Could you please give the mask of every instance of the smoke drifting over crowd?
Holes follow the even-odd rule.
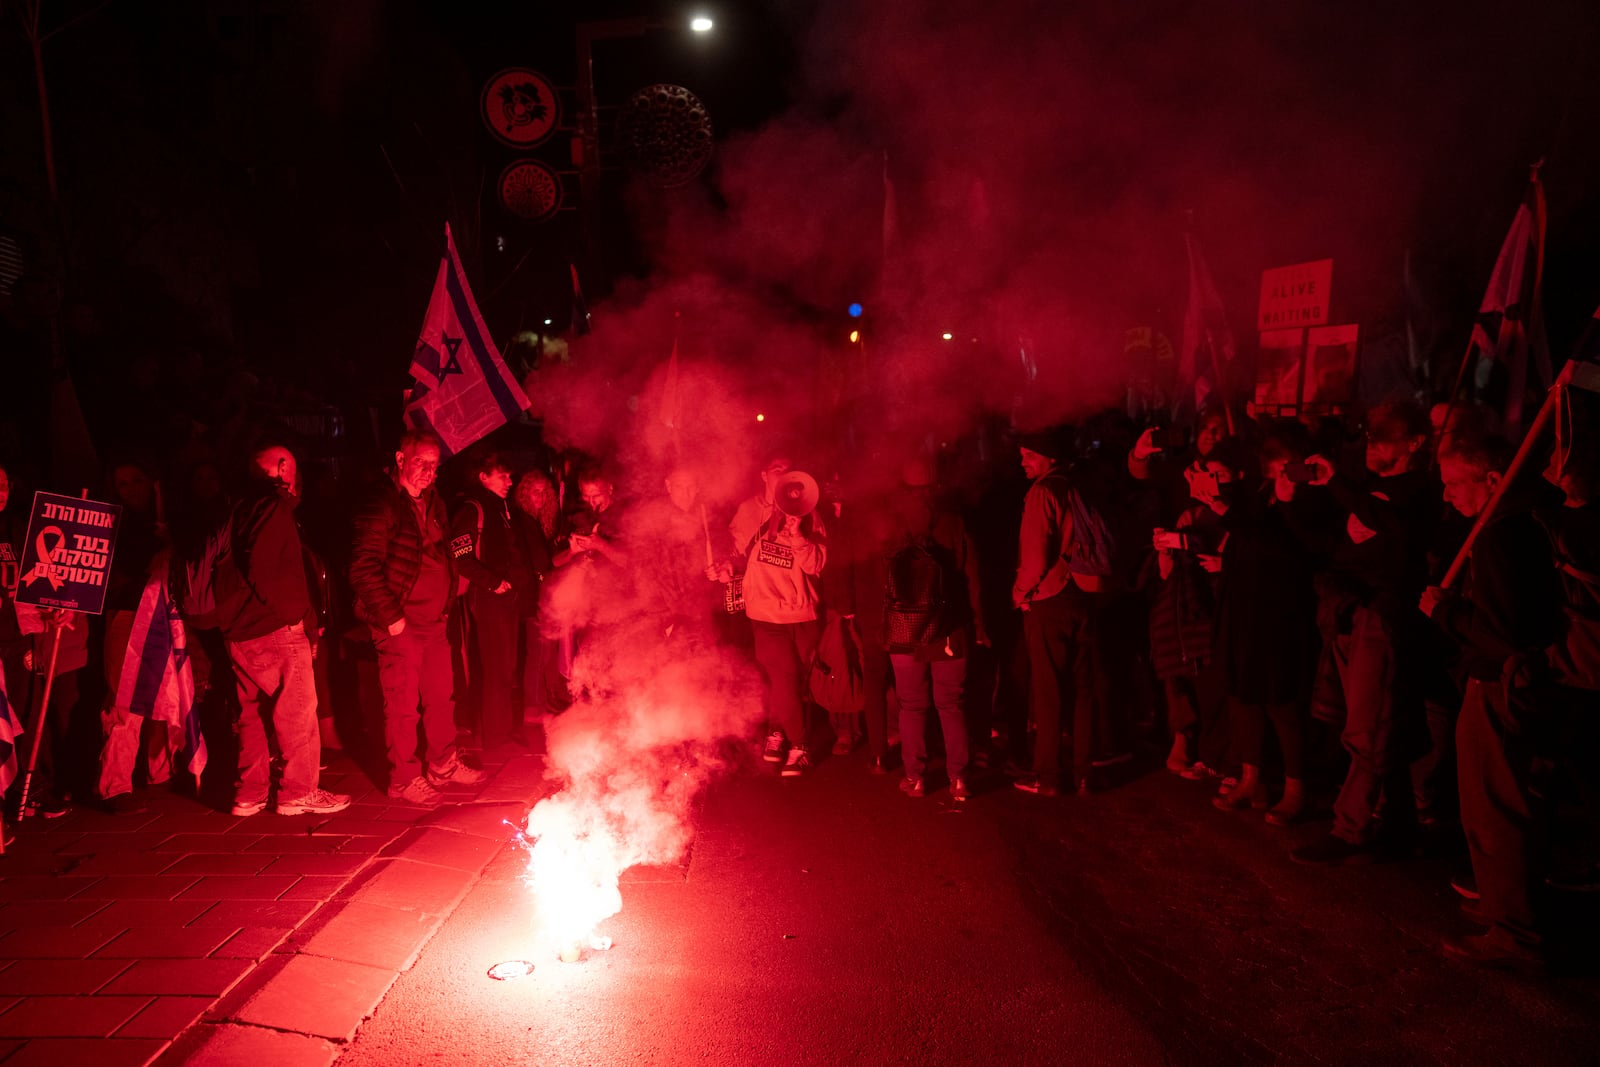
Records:
[[[1203,241],[1241,335],[1250,334],[1256,272],[1274,263],[1333,256],[1340,264],[1340,318],[1392,323],[1402,309],[1401,262],[1445,203],[1460,203],[1461,190],[1437,185],[1482,127],[1474,108],[1497,90],[1470,60],[1505,11],[1434,28],[1421,13],[1358,14],[1337,6],[1294,4],[1227,11],[1200,4],[955,3],[823,4],[797,32],[807,42],[790,112],[722,144],[711,184],[666,192],[632,189],[628,199],[655,268],[595,307],[593,335],[574,341],[574,360],[539,369],[526,385],[551,443],[611,459],[629,492],[658,498],[670,470],[692,469],[715,514],[753,490],[756,466],[772,453],[870,492],[893,479],[899,459],[971,432],[994,414],[1024,428],[1077,419],[1120,400],[1125,384],[1122,331],[1147,324],[1177,337],[1183,294],[1185,229]],[[686,647],[636,620],[644,606],[630,591],[577,655],[573,679],[580,703],[551,728],[550,773],[563,789],[535,809],[529,831],[558,849],[579,848],[600,892],[593,911],[568,924],[584,930],[620,906],[615,879],[628,864],[673,861],[688,842],[691,799],[719,768],[718,739],[749,734],[761,711],[751,670],[698,640]],[[1506,212],[1474,213],[1450,249],[1489,257],[1524,177],[1520,156],[1574,150],[1570,135],[1535,124],[1528,143],[1495,144]],[[1556,86],[1532,82],[1501,89],[1532,112]],[[660,561],[647,552],[633,555],[626,588],[646,586]],[[1538,28],[1521,17],[1506,46],[1517,51]],[[859,322],[842,317],[853,301],[868,309]],[[634,531],[647,544],[661,531]]]

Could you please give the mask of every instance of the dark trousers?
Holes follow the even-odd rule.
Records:
[[[1223,672],[1216,663],[1208,663],[1196,674],[1167,678],[1163,683],[1166,701],[1169,731],[1173,736],[1182,735],[1187,739],[1189,756],[1213,768],[1220,768],[1228,757],[1230,749],[1230,718]]]
[[[1063,711],[1068,710],[1073,726],[1073,769],[1076,777],[1087,777],[1092,768],[1099,687],[1097,679],[1093,609],[1091,595],[1070,587],[1058,595],[1034,602],[1024,614],[1025,640],[1029,655],[1030,707],[1034,730],[1033,770],[1043,784],[1056,785],[1060,775],[1059,754]]]
[[[1532,901],[1531,886],[1542,844],[1529,786],[1536,749],[1535,726],[1525,711],[1511,705],[1499,684],[1469,679],[1456,729],[1460,811],[1485,920],[1527,945],[1539,942]]]
[[[1457,798],[1455,738],[1459,710],[1430,700],[1425,702],[1425,715],[1431,744],[1428,752],[1411,764],[1412,789],[1419,816],[1431,823],[1453,823],[1456,818]]]
[[[864,704],[863,711],[869,754],[874,758],[886,757],[888,746],[887,699],[891,669],[891,663],[888,652],[879,646],[875,639],[862,642],[862,659]]]
[[[455,754],[456,729],[453,715],[451,649],[443,621],[429,626],[410,624],[397,637],[383,633],[375,636],[379,679],[383,694],[387,754],[390,767],[390,789],[402,788],[423,772],[418,750],[418,725],[420,719],[426,743],[426,758],[435,768],[447,764]]]
[[[782,730],[792,746],[806,746],[808,724],[805,712],[810,666],[822,632],[823,621],[819,619],[800,623],[782,624],[751,620],[755,646],[755,655],[766,683],[766,708],[769,730]]]
[[[470,721],[483,746],[489,748],[507,741],[514,728],[520,727],[520,718],[514,714],[513,691],[517,661],[518,605],[516,597],[510,594],[499,595],[474,589],[469,591],[464,600],[466,623],[467,700]]]
[[[1386,800],[1386,826],[1408,823],[1413,803],[1409,764],[1404,751],[1407,728],[1420,732],[1421,709],[1398,649],[1400,637],[1394,623],[1372,608],[1356,608],[1350,633],[1336,635],[1330,647],[1343,695],[1345,718],[1341,740],[1350,757],[1350,765],[1334,806],[1334,835],[1352,843],[1365,843],[1371,835],[1373,818],[1380,796]]]
[[[1264,705],[1247,703],[1231,697],[1228,702],[1232,741],[1231,754],[1234,762],[1259,768],[1264,761],[1266,725],[1270,721],[1280,749],[1285,778],[1303,780],[1305,763],[1307,716],[1302,706],[1294,701]]]

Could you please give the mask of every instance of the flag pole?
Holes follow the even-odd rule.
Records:
[[[23,780],[17,817],[19,823],[26,818],[28,803],[32,782],[36,769],[51,698],[61,639],[62,627],[59,620],[52,625],[53,634],[44,688],[34,730],[34,735],[27,767]]]
[[[1440,588],[1447,590],[1455,583],[1468,560],[1475,542],[1494,514],[1502,500],[1527,462],[1544,431],[1554,416],[1564,389],[1575,386],[1600,391],[1600,374],[1585,373],[1586,381],[1577,381],[1578,364],[1569,361],[1546,396],[1528,432],[1497,486],[1478,515],[1462,546],[1440,583]]]
[[[708,568],[715,566],[714,552],[709,532],[709,527],[705,505],[701,501],[699,508],[703,531],[706,557]]]

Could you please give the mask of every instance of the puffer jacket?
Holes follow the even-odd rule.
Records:
[[[356,514],[349,576],[356,616],[376,629],[383,630],[404,617],[404,610],[422,567],[423,533],[417,521],[411,499],[391,476]],[[422,494],[432,526],[438,531],[438,548],[454,576],[454,567],[445,541],[448,537],[449,523],[443,502],[432,487]]]

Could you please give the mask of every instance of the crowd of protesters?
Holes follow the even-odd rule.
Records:
[[[760,670],[766,703],[758,752],[790,779],[863,748],[866,765],[915,799],[943,789],[959,804],[1004,782],[1040,797],[1108,790],[1153,765],[1212,790],[1211,805],[1283,828],[1332,813],[1331,832],[1291,853],[1301,863],[1355,864],[1459,845],[1470,862],[1454,883],[1487,933],[1446,944],[1453,956],[1489,963],[1534,963],[1541,953],[1542,898],[1552,885],[1593,886],[1590,716],[1600,694],[1600,449],[1586,395],[1569,405],[1565,432],[1509,484],[1513,448],[1479,408],[1389,403],[1356,417],[1250,418],[1218,411],[1145,425],[1116,412],[1037,433],[990,426],[955,448],[767,450],[747,500],[706,500],[710,469],[685,461],[646,471],[544,447],[529,427],[445,463],[438,440],[423,430],[404,433],[383,471],[312,462],[292,433],[257,435],[234,473],[212,453],[114,460],[105,490],[123,511],[103,617],[20,610],[14,602],[26,504],[0,469],[0,649],[12,704],[36,718],[46,639],[62,630],[36,815],[51,816],[76,803],[139,811],[143,787],[178,781],[183,737],[115,699],[136,611],[152,582],[185,613],[201,718],[216,766],[201,796],[241,817],[336,813],[351,799],[320,788],[325,748],[353,747],[396,802],[433,807],[484,777],[474,751],[535,743],[535,730],[574,701],[574,664],[595,629],[646,619],[662,639],[712,642]],[[1488,505],[1458,581],[1444,577]]]

